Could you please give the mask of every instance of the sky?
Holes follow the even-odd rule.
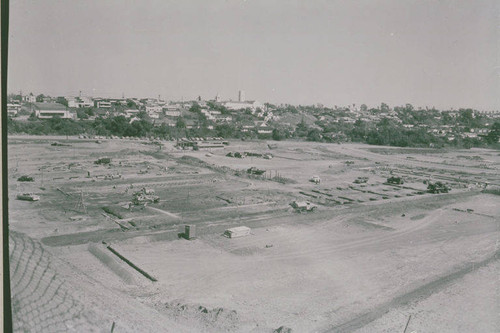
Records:
[[[417,107],[455,108],[469,107],[481,110],[500,110],[500,2],[495,0],[464,1],[362,0],[312,0],[308,1],[278,0],[181,0],[85,0],[10,0],[8,90],[12,93],[41,93],[57,96],[82,94],[97,97],[158,97],[169,100],[187,100],[196,98],[213,99],[217,93],[225,100],[237,99],[239,90],[244,90],[247,99],[263,102],[309,105],[319,103],[327,106],[356,104],[379,105],[383,102],[393,106],[409,103]]]

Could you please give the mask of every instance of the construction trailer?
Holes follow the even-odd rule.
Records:
[[[230,238],[235,238],[242,237],[250,235],[251,229],[245,226],[239,226],[241,227],[236,227],[228,229],[224,232],[224,236]]]

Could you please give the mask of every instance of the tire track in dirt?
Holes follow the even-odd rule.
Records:
[[[377,234],[369,236],[343,244],[337,245],[326,244],[309,247],[306,249],[301,249],[293,252],[289,252],[285,255],[279,256],[274,256],[270,255],[260,260],[268,262],[267,261],[289,260],[301,258],[307,258],[312,255],[317,256],[326,256],[334,252],[350,250],[358,248],[366,248],[367,246],[376,244],[380,246],[387,242],[392,241],[422,229],[433,223],[437,220],[445,213],[442,209],[438,215],[431,219],[423,220],[419,223],[414,224],[406,228],[400,229],[396,231],[389,231],[389,233],[385,235]],[[312,243],[315,244],[322,244],[320,243]]]
[[[448,273],[434,280],[424,284],[374,308],[350,320],[340,324],[327,328],[322,332],[353,332],[363,327],[373,321],[380,318],[392,309],[410,304],[410,303],[420,301],[445,288],[466,275],[488,265],[497,260],[500,256],[500,250],[498,250],[487,258],[479,262],[468,263],[465,267]]]
[[[497,170],[493,170],[478,168],[473,168],[473,170],[469,167],[462,166],[448,165],[444,165],[436,162],[428,161],[412,160],[410,161],[405,158],[400,157],[396,155],[384,155],[372,152],[366,149],[357,148],[351,147],[343,147],[342,152],[348,155],[360,158],[370,158],[371,161],[377,161],[386,163],[390,162],[394,165],[401,164],[406,165],[410,165],[413,167],[422,167],[438,169],[455,172],[466,172],[470,174],[478,174],[483,173],[494,174]]]
[[[304,216],[290,213],[288,209],[280,209],[270,212],[268,211],[253,215],[241,216],[238,220],[238,224],[245,223],[250,227],[267,227],[284,223],[283,218],[290,218],[287,222],[312,224],[317,223],[324,223],[325,219],[330,220],[334,217],[363,213],[376,214],[383,213],[387,213],[387,207],[392,207],[390,212],[395,213],[413,208],[423,207],[430,210],[433,206],[442,206],[478,194],[478,192],[463,192],[459,193],[440,195],[439,198],[433,197],[426,197],[411,200],[407,199],[394,202],[381,202],[380,204],[343,207],[340,209],[330,209],[316,212],[307,216],[308,220],[304,221]],[[53,236],[49,236],[42,239],[43,244],[51,246],[66,246],[84,244],[90,242],[99,242],[105,239],[112,241],[122,240],[142,236],[146,236],[156,234],[159,232],[170,233],[170,239],[176,239],[177,233],[177,226],[167,225],[158,225],[155,232],[150,229],[143,229],[135,231],[123,232],[119,229],[104,229],[93,231]],[[223,232],[222,228],[235,225],[235,218],[223,218],[210,221],[202,219],[191,220],[191,219],[184,220],[183,223],[197,224],[200,232],[206,231],[210,233]]]

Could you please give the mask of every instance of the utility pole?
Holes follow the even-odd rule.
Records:
[[[77,210],[82,211],[85,213],[87,213],[87,208],[84,202],[83,190],[81,190],[79,199],[75,207]]]

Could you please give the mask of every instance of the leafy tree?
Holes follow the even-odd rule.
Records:
[[[141,111],[137,113],[137,117],[141,119],[142,120],[149,120],[149,116],[147,112],[145,111]]]
[[[186,128],[186,124],[185,120],[181,117],[178,117],[176,123],[175,127],[178,129],[184,129]]]
[[[87,113],[86,114],[85,110],[81,109],[78,109],[76,110],[77,114],[77,118],[80,119],[88,119],[89,117]]]
[[[499,142],[500,134],[500,121],[496,121],[495,123],[491,125],[490,130],[485,139],[489,144],[497,143]]]
[[[382,112],[388,112],[390,110],[389,106],[385,103],[381,103],[380,110]]]
[[[197,113],[201,113],[201,106],[197,103],[196,102],[190,107],[189,111],[192,112]]]
[[[274,128],[272,132],[272,139],[278,141],[282,140],[284,137],[283,133],[278,129],[276,128]]]
[[[18,101],[21,102],[22,100],[22,96],[18,94],[9,94],[8,96],[8,100],[14,101]]]
[[[235,131],[236,133],[236,129],[233,125],[227,124],[220,124],[215,127],[215,129],[217,136],[223,137],[226,138],[234,137]]]
[[[68,106],[68,101],[63,97],[57,97],[56,99],[56,103],[58,103],[66,106],[67,108]]]
[[[130,108],[137,108],[137,106],[135,102],[133,100],[129,99],[127,101],[127,107]]]
[[[306,123],[304,119],[305,118],[302,118],[300,123],[297,124],[295,131],[296,136],[301,137],[305,137],[307,134],[309,130],[309,128]]]
[[[307,140],[309,141],[313,141],[317,142],[322,141],[322,136],[320,130],[319,130],[315,128],[309,131],[307,135]]]
[[[364,142],[367,136],[368,128],[367,123],[359,119],[354,123],[354,125],[350,133],[351,139],[353,141]]]

